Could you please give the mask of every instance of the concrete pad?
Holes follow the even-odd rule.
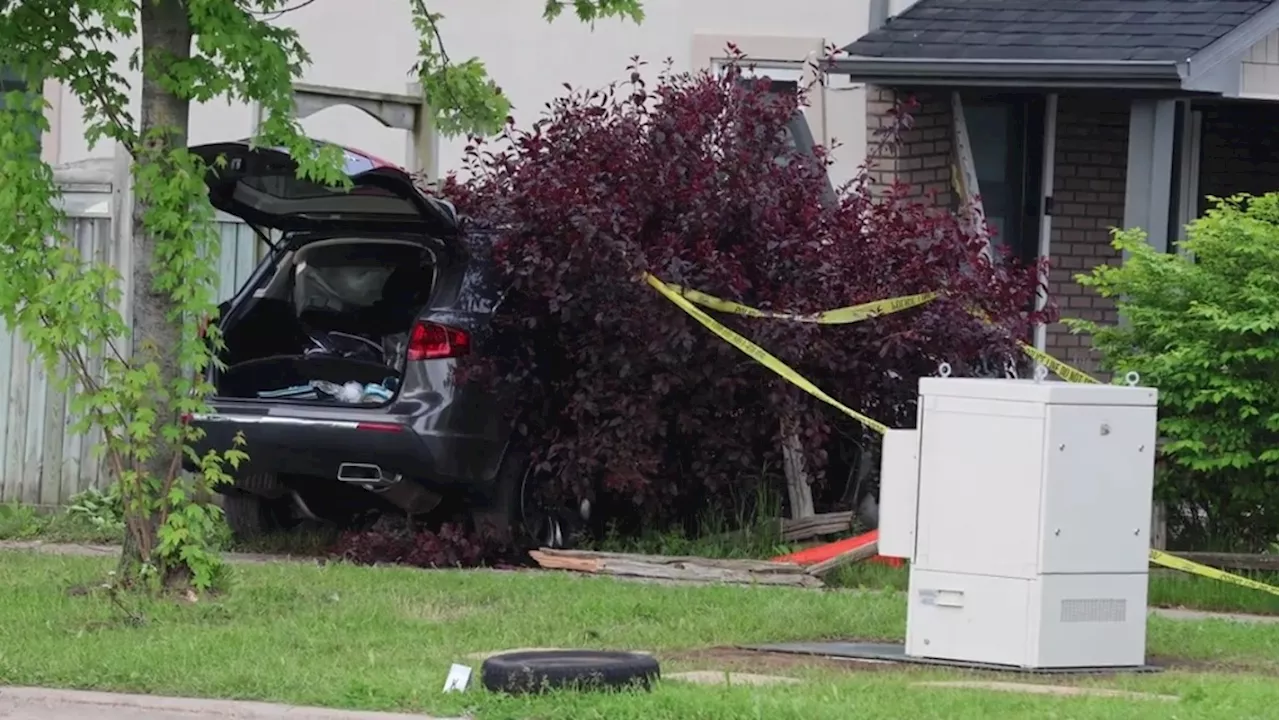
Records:
[[[89,717],[99,720],[394,720],[448,720],[421,715],[333,710],[266,703],[165,697],[141,695],[12,687],[0,687],[0,718],[12,717],[27,720],[82,720]]]
[[[1152,608],[1149,614],[1168,619],[1189,621],[1212,620],[1222,620],[1246,623],[1256,623],[1260,624],[1280,622],[1280,617],[1273,615],[1263,615],[1235,613],[1212,612],[1170,608]]]
[[[803,682],[799,679],[791,677],[766,675],[708,670],[706,671],[695,671],[667,674],[662,675],[664,680],[673,680],[704,685],[746,685],[759,686],[789,684],[799,684]]]
[[[1091,687],[1033,684],[991,681],[932,681],[913,683],[914,686],[921,687],[987,690],[991,691],[1062,696],[1075,696],[1120,698],[1146,700],[1177,701],[1181,698],[1176,696],[1155,694]]]
[[[891,661],[868,658],[844,657],[827,658],[827,659],[850,663],[870,665],[893,665],[898,664]]]

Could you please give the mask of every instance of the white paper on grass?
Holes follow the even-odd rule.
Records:
[[[452,664],[446,679],[443,692],[462,692],[466,690],[473,670],[468,666],[457,664]]]

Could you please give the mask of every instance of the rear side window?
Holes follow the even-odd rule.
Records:
[[[356,244],[313,248],[295,268],[293,295],[295,307],[299,312],[314,309],[343,313],[364,309],[381,302],[412,302],[419,297],[426,299],[433,277],[432,255],[425,249],[399,245],[360,245]]]

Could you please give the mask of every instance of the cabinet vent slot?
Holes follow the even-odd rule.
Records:
[[[1060,621],[1064,623],[1103,622],[1124,622],[1126,618],[1126,599],[1117,599],[1095,598],[1093,599],[1070,599],[1062,600],[1060,606]]]

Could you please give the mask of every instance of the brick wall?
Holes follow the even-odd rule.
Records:
[[[873,187],[878,192],[883,192],[896,179],[909,185],[908,197],[935,197],[938,206],[949,207],[952,202],[950,177],[951,141],[952,128],[949,95],[908,89],[869,86],[867,92],[869,170]],[[913,96],[920,105],[912,114],[910,129],[903,132],[896,148],[884,142],[884,132],[896,122],[889,114],[898,98],[904,100]]]
[[[1118,318],[1115,303],[1078,284],[1074,278],[1092,267],[1103,264],[1119,265],[1122,256],[1110,246],[1111,229],[1123,224],[1128,125],[1128,98],[1060,96],[1055,155],[1054,208],[1050,238],[1050,259],[1049,288],[1063,318],[1081,318],[1103,322],[1115,322]],[[1063,323],[1055,323],[1047,329],[1046,349],[1055,356],[1087,372],[1098,374],[1098,359],[1087,336],[1072,334]]]
[[[1200,213],[1207,207],[1206,196],[1226,197],[1236,193],[1262,194],[1276,191],[1278,186],[1277,141],[1277,116],[1275,103],[1220,103],[1195,107],[1203,113],[1199,185]]]

